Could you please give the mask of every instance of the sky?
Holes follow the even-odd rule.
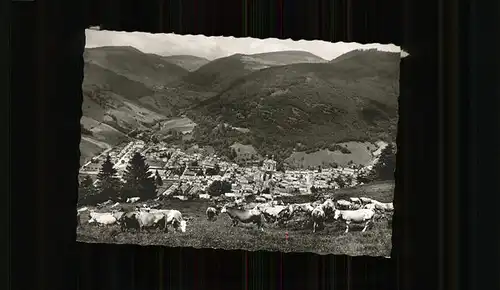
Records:
[[[218,36],[188,35],[170,34],[156,34],[141,32],[126,32],[86,29],[86,48],[106,46],[131,46],[145,53],[151,53],[164,56],[177,55],[192,55],[206,58],[210,60],[231,55],[238,53],[245,54],[251,54],[290,50],[299,50],[309,52],[327,60],[333,59],[352,50],[359,49],[371,49],[375,48],[382,51],[401,52],[404,58],[408,54],[401,51],[400,47],[393,44],[366,44],[337,42],[335,43],[317,40],[313,41],[308,41],[304,40],[294,41],[290,39],[282,39],[270,38],[266,39],[226,37]]]

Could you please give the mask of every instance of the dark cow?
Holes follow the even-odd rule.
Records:
[[[226,206],[224,206],[221,211],[221,213],[227,213],[232,220],[232,226],[236,226],[239,222],[247,224],[252,223],[256,224],[259,229],[263,231],[263,214],[259,210],[253,209],[249,210],[236,208],[236,207],[229,208]]]
[[[216,220],[219,213],[217,209],[213,207],[208,207],[206,211],[207,219],[207,220],[211,221],[215,221]]]
[[[322,229],[324,228],[324,224],[326,217],[325,213],[322,206],[318,206],[311,212],[311,216],[313,223],[313,233],[315,233],[318,228],[321,229]]]
[[[126,231],[130,229],[140,230],[140,225],[138,220],[137,217],[138,212],[134,211],[130,211],[132,212],[127,212],[123,214],[119,220],[120,226],[122,231]]]

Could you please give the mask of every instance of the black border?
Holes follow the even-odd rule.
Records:
[[[249,19],[245,26],[239,13],[226,13],[231,9],[242,11],[236,1],[191,7],[183,0],[182,13],[178,13],[181,2],[172,0],[162,6],[138,6],[139,1],[120,1],[121,7],[131,7],[135,15],[116,12],[117,1],[86,2],[82,0],[12,2],[11,121],[14,125],[10,138],[13,145],[9,153],[12,181],[10,219],[12,223],[10,261],[12,288],[36,289],[61,289],[82,288],[132,288],[129,278],[135,280],[134,288],[166,286],[164,278],[171,278],[171,287],[226,289],[265,287],[291,289],[333,288],[338,289],[448,289],[461,279],[463,288],[493,289],[498,280],[498,238],[491,221],[497,221],[497,155],[490,153],[499,147],[495,139],[500,122],[496,118],[498,94],[497,64],[491,64],[493,58],[482,51],[483,47],[465,45],[462,41],[487,43],[493,52],[499,27],[486,22],[498,19],[498,3],[491,1],[489,7],[465,3],[463,10],[452,10],[454,3],[442,0],[430,6],[425,1],[407,0],[402,4],[402,35],[386,37],[380,34],[383,29],[398,28],[395,19],[385,17],[391,4],[373,2],[312,5],[312,1],[300,4],[265,4],[255,0],[247,13]],[[276,35],[293,38],[399,43],[412,55],[402,63],[400,127],[398,158],[394,254],[392,259],[276,253],[155,248],[148,247],[75,244],[74,211],[77,184],[78,154],[82,67],[82,33],[84,28],[97,22],[109,29],[156,31],[161,23],[163,30],[184,34],[194,32],[209,35],[250,35],[263,38]],[[452,112],[457,112],[461,105],[464,122],[459,128]],[[370,23],[380,23],[369,27],[361,22],[367,15],[376,16]],[[150,16],[153,12],[163,15],[163,20],[156,24]],[[457,244],[459,230],[469,238]],[[476,153],[468,159],[457,161],[459,153],[470,155]],[[90,13],[98,8],[111,15]],[[99,264],[91,272],[86,266]],[[333,10],[335,18],[324,12]],[[134,261],[142,267],[131,268]],[[141,15],[151,21],[139,21]],[[468,253],[462,256],[456,247]],[[493,131],[483,129],[492,125]],[[466,185],[457,188],[459,181]],[[451,52],[458,51],[457,59]],[[199,13],[187,15],[190,10]],[[438,46],[439,36],[443,42]]]

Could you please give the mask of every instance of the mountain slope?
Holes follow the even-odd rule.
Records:
[[[376,49],[370,49],[366,50],[354,50],[340,56],[330,61],[331,64],[336,66],[337,69],[342,69],[352,74],[355,72],[359,75],[362,75],[363,73],[384,75],[388,77],[395,77],[399,75],[399,62],[401,57],[400,53],[380,51]]]
[[[82,85],[83,95],[82,111],[83,115],[81,122],[85,132],[80,147],[83,159],[93,156],[95,152],[108,146],[113,146],[129,139],[126,134],[135,129],[145,129],[159,121],[167,118],[153,107],[143,102],[142,99],[155,95],[154,91],[141,82],[135,81],[90,62],[86,62],[84,70],[84,80]]]
[[[83,95],[83,102],[82,106],[83,116],[81,122],[84,129],[84,138],[81,143],[82,160],[85,160],[100,150],[118,144],[130,138],[125,135],[134,129],[146,130],[162,120],[178,115],[180,110],[211,96],[205,92],[191,90],[191,86],[183,82],[181,77],[187,74],[187,70],[170,63],[158,55],[146,54],[129,47],[101,47],[86,50],[85,55],[84,80],[82,85]]]
[[[183,68],[188,71],[194,71],[201,67],[202,66],[210,62],[209,60],[204,58],[190,55],[173,55],[171,56],[167,56],[163,57],[164,60],[168,62],[176,65]]]
[[[250,129],[253,141],[258,148],[263,144],[277,144],[285,148],[295,148],[299,142],[307,148],[321,147],[333,143],[353,140],[360,141],[391,140],[395,137],[397,122],[397,110],[399,58],[389,64],[384,60],[379,64],[375,62],[365,66],[360,65],[366,56],[362,54],[357,56],[334,63],[304,63],[273,67],[254,72],[240,78],[232,83],[227,90],[204,102],[192,112],[194,116],[210,116],[214,119],[231,125]]]
[[[209,90],[218,91],[224,89],[237,79],[246,75],[254,71],[276,66],[298,63],[319,63],[327,61],[310,53],[301,51],[282,51],[276,52],[257,54],[252,55],[236,54],[226,57],[217,59],[212,61],[192,72],[184,78],[185,81]]]
[[[253,58],[262,62],[268,62],[274,65],[286,65],[298,63],[324,63],[328,61],[324,59],[309,52],[303,51],[279,51],[277,52],[269,52],[267,53],[253,54],[249,56]]]
[[[99,47],[85,50],[84,57],[85,61],[105,68],[117,74],[128,78],[132,80],[141,82],[149,87],[153,88],[167,84],[180,79],[188,73],[187,70],[166,60],[162,57],[157,55],[144,53],[132,47]]]

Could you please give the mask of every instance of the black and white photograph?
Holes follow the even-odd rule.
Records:
[[[149,245],[257,251],[303,252],[357,256],[361,255],[389,257],[391,252],[394,181],[396,163],[400,59],[408,55],[394,44],[367,44],[269,38],[265,39],[107,31],[94,27],[86,30],[86,39],[81,130],[77,238],[80,242]]]

